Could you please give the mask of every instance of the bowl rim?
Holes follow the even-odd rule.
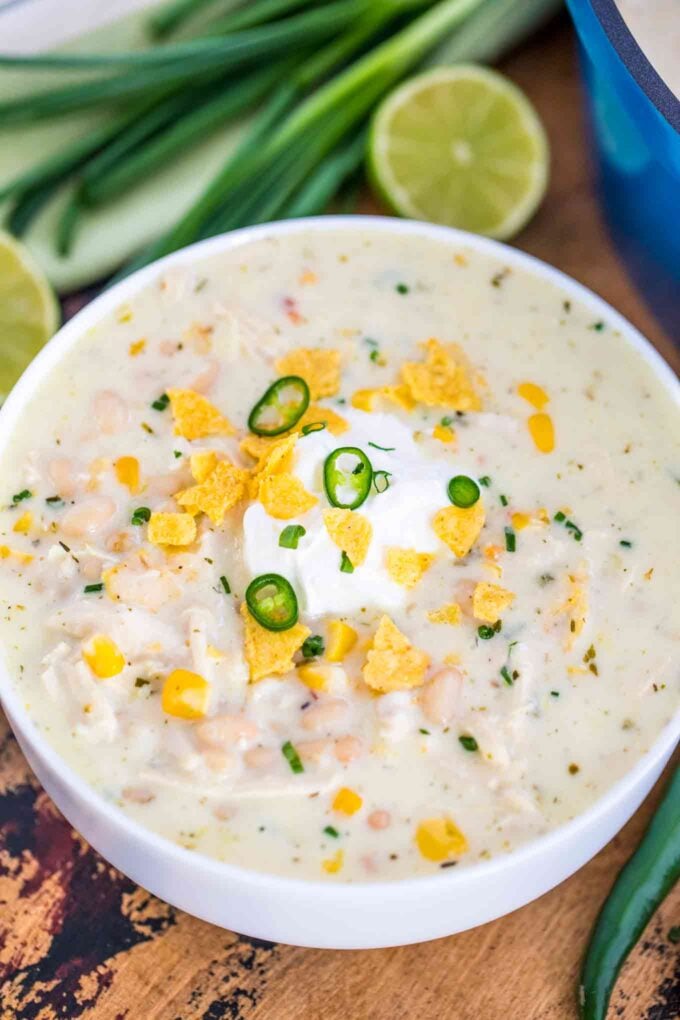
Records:
[[[586,0],[591,6],[609,42],[638,86],[659,113],[680,134],[680,97],[676,96],[661,76],[638,43],[617,5],[616,0]]]
[[[435,883],[458,883],[490,877],[513,865],[528,864],[588,829],[600,817],[622,804],[636,787],[669,754],[680,738],[680,706],[636,763],[587,808],[563,824],[505,854],[454,869],[393,880],[361,882],[329,881],[284,876],[271,872],[253,870],[186,849],[133,819],[89,784],[48,741],[25,708],[0,645],[0,703],[6,709],[13,729],[26,739],[35,754],[72,791],[94,816],[105,816],[113,829],[157,857],[162,857],[191,870],[197,868],[215,880],[237,882],[243,887],[273,888],[292,895],[313,889],[321,904],[330,905],[351,886],[353,893],[377,905],[394,890],[424,891]],[[658,351],[624,318],[594,292],[544,261],[499,242],[450,228],[417,221],[367,215],[345,215],[293,219],[243,228],[195,243],[146,266],[101,293],[58,330],[21,376],[0,410],[0,457],[4,454],[26,403],[35,395],[53,368],[92,327],[167,270],[265,238],[281,238],[291,234],[370,230],[387,236],[413,236],[470,249],[502,259],[506,263],[555,284],[618,330],[622,341],[639,352],[680,408],[680,381]]]

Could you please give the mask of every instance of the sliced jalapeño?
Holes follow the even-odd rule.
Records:
[[[330,453],[325,460],[323,474],[324,486],[328,499],[334,507],[353,510],[363,504],[369,493],[373,477],[373,470],[370,460],[361,449],[354,447],[340,447]]]
[[[255,435],[268,437],[280,435],[294,427],[308,408],[310,400],[310,393],[306,381],[298,376],[285,376],[274,382],[252,408],[248,420],[248,427]]]
[[[261,626],[270,631],[282,631],[293,627],[298,619],[298,603],[296,595],[289,581],[280,575],[273,573],[261,575],[252,580],[246,589],[245,598],[250,613]]]

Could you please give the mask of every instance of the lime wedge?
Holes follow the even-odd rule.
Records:
[[[369,143],[369,176],[380,198],[398,215],[455,227],[499,239],[508,239],[520,230],[536,210],[546,190],[550,154],[544,128],[528,99],[513,83],[495,71],[476,65],[459,65],[448,68],[437,68],[410,78],[384,99],[374,116]]]
[[[59,309],[54,293],[43,274],[30,257],[25,247],[8,234],[0,231],[0,405],[4,400],[12,387],[29,363],[59,326]]]

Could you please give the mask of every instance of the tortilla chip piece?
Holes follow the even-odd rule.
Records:
[[[196,539],[196,523],[193,516],[188,513],[152,513],[148,525],[148,540],[155,545],[184,546],[188,545]]]
[[[429,620],[434,623],[448,624],[456,626],[460,624],[462,620],[462,610],[460,605],[454,602],[443,606],[436,610],[429,611],[427,615]]]
[[[420,580],[424,573],[428,570],[435,558],[434,554],[420,553],[410,548],[391,547],[387,549],[386,564],[388,572],[393,580],[407,589],[412,589]]]
[[[251,684],[268,676],[285,674],[294,669],[293,656],[300,648],[311,632],[308,628],[299,623],[284,631],[270,631],[263,627],[253,618],[245,602],[239,607],[245,629],[245,656],[249,669]]]
[[[363,677],[366,684],[372,689],[381,693],[422,686],[430,661],[427,655],[412,644],[387,615],[383,615],[376,631],[363,668]]]
[[[268,514],[276,519],[287,520],[305,513],[318,503],[317,497],[307,491],[301,481],[294,475],[287,472],[270,474],[262,478],[259,485],[258,497]]]
[[[377,402],[381,399],[395,404],[402,409],[410,412],[415,408],[416,402],[407,386],[402,384],[391,385],[370,389],[361,389],[355,392],[351,400],[353,406],[358,409],[370,412],[374,410]]]
[[[360,566],[364,562],[372,537],[372,526],[369,520],[363,515],[348,509],[334,508],[323,511],[324,524],[331,539],[341,550],[345,552],[354,567]]]
[[[265,479],[276,474],[290,473],[294,462],[294,448],[300,434],[296,432],[287,436],[270,439],[263,437],[247,437],[240,442],[241,449],[253,456],[257,456],[258,462],[252,472],[248,488],[250,498],[258,500],[261,485]]]
[[[175,424],[175,433],[189,440],[194,440],[213,435],[231,435],[235,433],[235,429],[231,424],[204,396],[191,390],[170,388],[167,391]]]
[[[433,529],[439,538],[449,547],[456,557],[461,558],[467,555],[474,545],[482,530],[485,520],[485,513],[481,498],[472,507],[462,508],[452,505],[448,506],[437,512],[433,520]]]
[[[246,485],[250,478],[250,473],[227,460],[218,462],[214,469],[203,483],[189,488],[175,495],[176,502],[194,516],[199,512],[205,513],[215,525],[222,525],[226,513],[246,496]]]
[[[195,481],[199,484],[203,483],[209,476],[215,468],[219,459],[217,452],[213,450],[208,450],[190,454],[190,467],[191,473]]]
[[[340,387],[340,352],[332,349],[314,348],[296,348],[276,361],[276,368],[281,376],[293,375],[301,377],[307,382],[312,400],[317,400],[323,397],[332,396],[338,392]]]
[[[476,619],[487,623],[494,624],[500,619],[505,609],[510,608],[516,597],[514,593],[498,585],[486,582],[479,582],[474,589],[472,599],[472,606],[473,614]]]
[[[432,337],[421,345],[426,353],[425,362],[407,362],[402,365],[401,372],[403,381],[416,401],[430,407],[444,407],[452,410],[469,411],[477,411],[481,409],[481,400],[473,385],[468,362],[462,350],[455,344],[444,344]]]

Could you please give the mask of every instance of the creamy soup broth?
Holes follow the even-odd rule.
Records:
[[[678,706],[679,417],[672,396],[615,327],[554,285],[491,256],[441,241],[337,228],[258,239],[191,265],[172,267],[79,339],[29,401],[3,455],[0,524],[0,632],[10,676],[45,739],[111,804],[176,843],[233,864],[282,875],[352,881],[397,879],[508,852],[584,811],[646,752]],[[311,408],[289,435],[258,442],[246,425],[253,405],[280,375],[302,376],[310,386]],[[375,473],[368,497],[354,510],[333,507],[321,476],[330,452],[345,445],[364,451]],[[286,577],[298,598],[299,622],[279,633],[260,626],[242,602],[249,582],[265,572]],[[448,481],[463,476],[463,502],[479,493],[472,507],[456,506],[447,493]],[[343,494],[360,492],[363,479],[349,470]]]

